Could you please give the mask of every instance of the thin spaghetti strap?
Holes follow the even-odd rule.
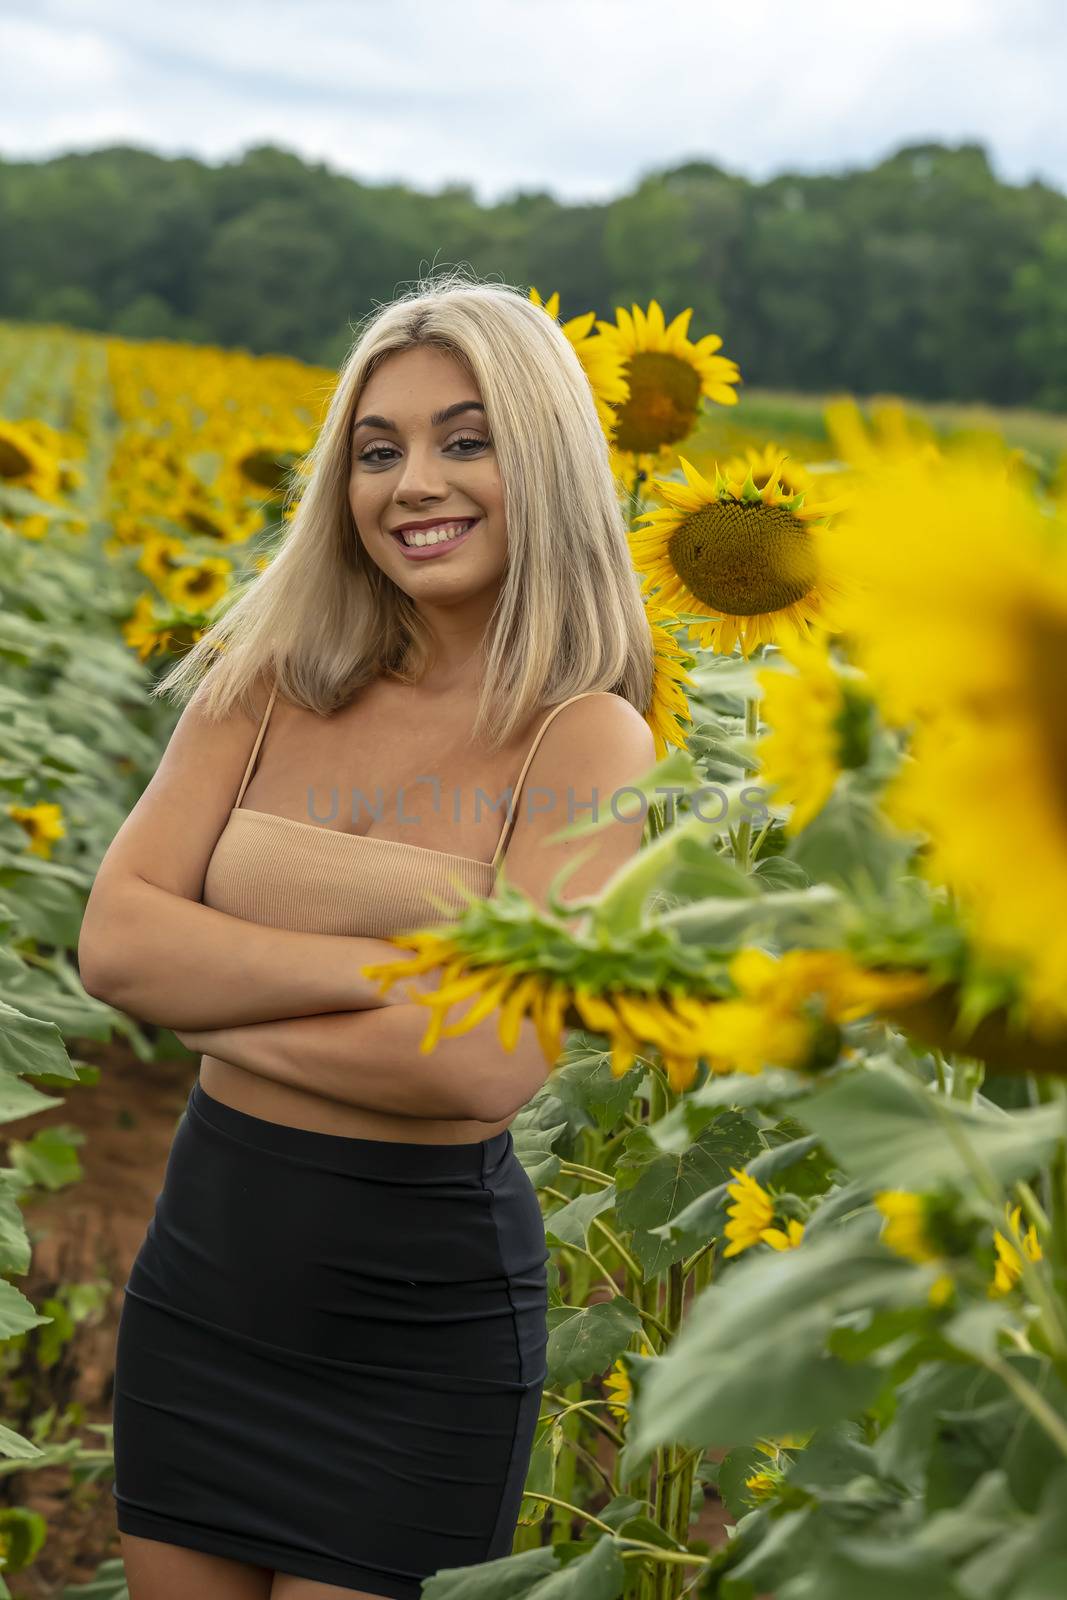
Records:
[[[549,725],[558,712],[574,701],[602,691],[583,691],[558,704],[550,710],[538,730],[528,751],[513,788],[510,810],[506,817],[491,864],[495,871],[508,839],[517,813],[518,799],[526,774],[543,735]]]
[[[277,693],[277,681],[275,681],[256,737],[234,805],[234,809],[239,808],[244,793],[252,772],[267,726]]]

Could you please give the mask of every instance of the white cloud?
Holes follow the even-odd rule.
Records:
[[[1067,131],[1060,112],[1067,18],[1057,0],[902,0],[889,9],[858,6],[854,0],[745,0],[419,0],[231,0],[225,8],[207,0],[135,10],[120,0],[36,0],[32,9],[16,0],[0,12],[0,52],[8,81],[0,84],[0,152],[11,158],[122,141],[221,161],[253,143],[274,142],[373,182],[399,178],[422,188],[467,181],[484,200],[521,188],[546,188],[567,199],[605,199],[629,186],[641,171],[703,157],[757,179],[785,169],[827,171],[868,164],[904,141],[982,141],[1000,175],[1017,182],[1037,175],[1067,188]]]

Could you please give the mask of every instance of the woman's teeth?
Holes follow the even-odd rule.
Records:
[[[403,543],[420,547],[447,541],[466,531],[476,519],[467,519],[461,522],[444,523],[425,529],[402,531],[399,536]]]

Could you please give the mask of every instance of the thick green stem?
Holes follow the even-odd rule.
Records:
[[[1067,1426],[1059,1414],[1048,1402],[1036,1387],[1006,1360],[997,1355],[981,1355],[976,1358],[982,1366],[999,1377],[1055,1444],[1063,1456],[1067,1458]]]
[[[560,1172],[564,1174],[572,1174],[585,1177],[598,1183],[604,1187],[611,1187],[614,1181],[611,1176],[597,1169],[572,1161],[560,1160]]]
[[[670,1525],[670,1504],[673,1479],[672,1470],[674,1462],[674,1445],[666,1444],[659,1447],[656,1452],[656,1489],[654,1521],[666,1531]],[[662,1565],[654,1570],[654,1600],[668,1600],[670,1569]]]
[[[751,819],[747,817],[739,824],[734,841],[734,852],[736,862],[741,871],[746,872],[750,870],[752,856],[752,835],[753,827]],[[745,732],[747,740],[754,740],[758,732],[759,718],[759,699],[749,695],[745,700]],[[758,767],[745,766],[744,777],[754,776],[759,771]]]
[[[605,1237],[611,1245],[617,1252],[627,1269],[628,1274],[637,1282],[643,1282],[643,1272],[639,1264],[601,1217],[593,1217],[592,1223]]]
[[[558,1402],[562,1409],[555,1415],[558,1420],[572,1411],[582,1411],[587,1421],[608,1437],[621,1449],[625,1441],[622,1434],[603,1419],[597,1416],[595,1408],[610,1406],[613,1402],[606,1399],[583,1399],[576,1402],[569,1401],[557,1391],[544,1389],[543,1398]]]
[[[589,1264],[582,1253],[573,1252],[567,1257],[568,1303],[577,1306],[585,1305],[589,1293],[590,1271]],[[562,1451],[557,1464],[555,1486],[563,1502],[573,1502],[577,1470],[577,1457],[573,1448]],[[581,1413],[577,1412],[566,1417],[560,1424],[562,1437],[569,1444],[580,1443]],[[573,1535],[569,1516],[553,1516],[551,1543],[557,1544],[569,1541]],[[582,1380],[577,1379],[563,1389],[567,1402],[582,1399]]]
[[[541,1500],[564,1509],[571,1515],[577,1516],[606,1532],[614,1534],[615,1530],[609,1525],[590,1513],[560,1497],[549,1494],[527,1490],[526,1497],[530,1499]]]
[[[662,1446],[641,1474],[632,1492],[651,1502],[650,1508],[653,1520],[660,1523],[661,1468]],[[634,1282],[634,1302],[642,1312],[643,1319],[650,1319],[661,1326],[664,1349],[669,1337],[669,1329],[663,1324],[659,1314],[659,1283],[657,1279],[646,1280],[642,1277]],[[653,1124],[666,1112],[668,1093],[666,1085],[658,1071],[649,1073],[646,1121]],[[650,1568],[642,1566],[638,1580],[638,1600],[660,1600],[660,1567]]]
[[[703,1454],[703,1449],[689,1453],[678,1476],[677,1497],[677,1514],[670,1530],[674,1538],[681,1544],[688,1544],[689,1536],[693,1480],[697,1463]],[[680,1595],[684,1580],[683,1568],[674,1568],[670,1590],[671,1600]]]
[[[1061,1380],[1067,1382],[1067,1324],[1063,1299],[1043,1269],[1043,1264],[1032,1262],[1023,1250],[1019,1250],[1021,1282],[1024,1290],[1041,1312],[1051,1358]],[[952,1113],[940,1104],[939,1096],[930,1096],[930,1103],[946,1134],[988,1202],[1000,1212],[1007,1203],[1007,1197],[999,1181]],[[1062,1160],[1063,1140],[1062,1135],[1058,1159]]]

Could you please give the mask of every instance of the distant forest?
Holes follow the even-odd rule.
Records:
[[[758,184],[695,160],[647,175],[631,191],[603,204],[571,204],[536,190],[483,206],[465,184],[425,194],[400,184],[368,185],[268,144],[219,166],[123,146],[38,161],[0,161],[0,318],[63,323],[135,337],[160,337],[287,354],[336,367],[352,339],[349,325],[430,267],[468,264],[477,274],[560,295],[563,318],[658,299],[668,316],[692,305],[691,337],[717,331],[748,383],[782,390],[890,392],[918,399],[975,400],[1067,410],[1067,195],[1039,182],[1014,187],[996,179],[982,146],[908,145],[870,169],[814,176],[795,173]]]

